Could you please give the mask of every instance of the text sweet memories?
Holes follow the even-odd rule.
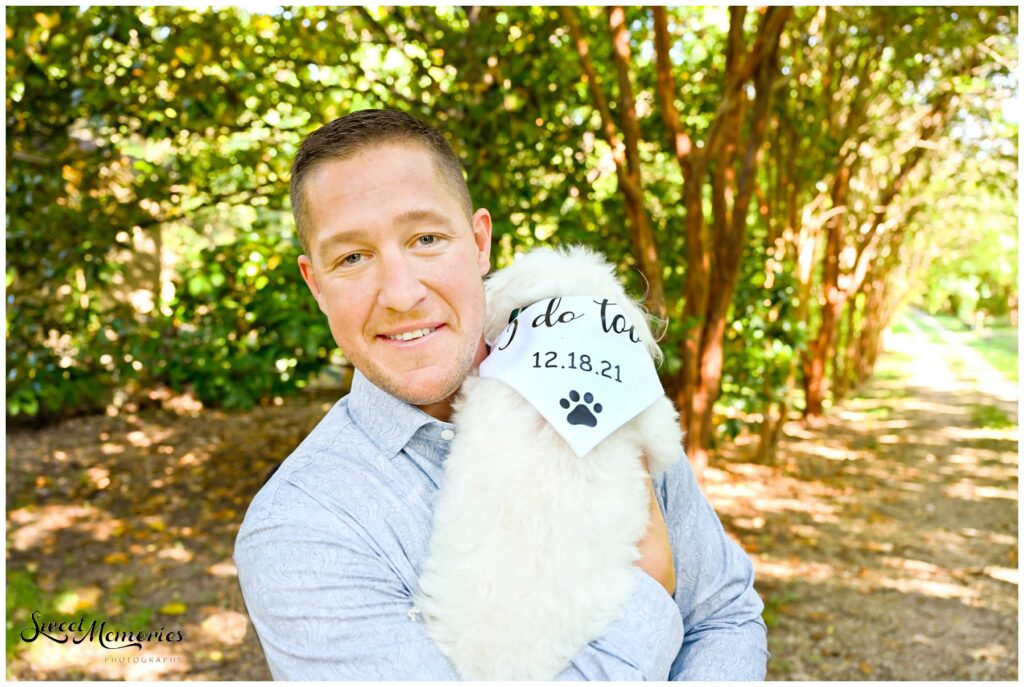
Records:
[[[184,633],[180,630],[164,631],[163,627],[154,631],[122,631],[107,629],[105,620],[93,620],[87,628],[84,617],[70,621],[44,621],[39,610],[32,613],[33,628],[23,628],[20,634],[22,641],[32,643],[42,636],[57,643],[63,644],[69,641],[77,645],[86,641],[95,642],[106,649],[142,648],[144,642],[155,642],[176,643],[184,641]]]

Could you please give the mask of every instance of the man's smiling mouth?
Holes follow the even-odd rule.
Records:
[[[411,332],[405,332],[392,336],[384,337],[392,341],[410,341],[424,337],[431,333],[437,331],[437,327],[431,327],[426,329],[414,330]]]

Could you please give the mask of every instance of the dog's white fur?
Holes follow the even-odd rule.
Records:
[[[429,634],[465,679],[552,679],[591,641],[601,636],[620,614],[633,589],[637,546],[649,522],[648,477],[640,460],[645,454],[653,473],[664,470],[680,457],[682,436],[673,403],[663,397],[580,458],[535,409],[513,389],[496,379],[468,377],[454,405],[453,421],[457,427],[435,508],[430,554],[422,572],[415,601],[426,622]],[[608,262],[583,247],[565,250],[537,249],[486,280],[488,299],[485,339],[493,342],[507,325],[510,312],[549,297],[580,295],[606,296],[624,310],[653,358],[661,357],[643,309],[625,294]]]

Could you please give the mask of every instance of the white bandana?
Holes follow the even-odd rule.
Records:
[[[522,310],[492,345],[489,355],[480,365],[479,376],[500,379],[519,392],[567,441],[577,456],[583,456],[614,431],[647,408],[664,393],[652,359],[623,311],[616,304],[601,297],[574,296],[542,300]]]

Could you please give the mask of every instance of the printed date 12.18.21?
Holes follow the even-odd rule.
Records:
[[[565,354],[559,363],[559,353],[555,351],[533,352],[534,362],[533,368],[550,368],[577,369],[587,372],[593,372],[607,378],[621,383],[621,367],[605,360],[600,360],[595,363],[600,369],[596,368],[594,363],[589,355],[572,352]],[[568,364],[564,363],[567,357]]]

